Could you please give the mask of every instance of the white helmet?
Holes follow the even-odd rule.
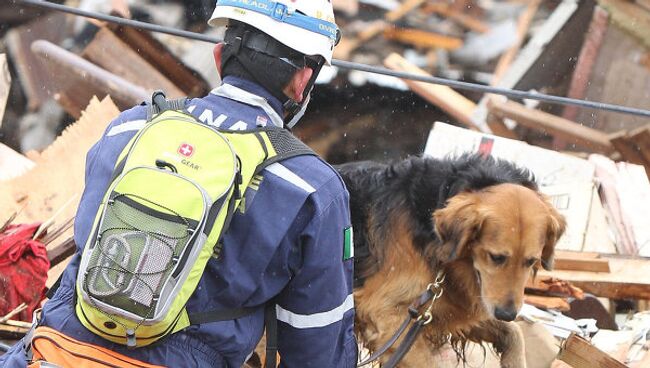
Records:
[[[267,34],[281,43],[305,55],[319,55],[323,57],[327,65],[331,64],[333,49],[341,36],[335,22],[331,0],[218,0],[209,24],[216,27],[225,27],[230,19],[236,20],[250,25]]]

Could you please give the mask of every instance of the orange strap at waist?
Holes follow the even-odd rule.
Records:
[[[35,331],[32,340],[33,361],[37,364],[39,360],[55,364],[62,367],[87,368],[103,368],[107,367],[124,368],[162,368],[161,366],[144,363],[117,353],[103,347],[81,342],[48,327],[38,327]],[[33,365],[29,367],[37,367],[40,365]]]

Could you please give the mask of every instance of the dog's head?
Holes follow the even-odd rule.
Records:
[[[515,318],[522,304],[525,284],[532,271],[540,266],[551,270],[553,263],[553,254],[555,245],[565,229],[566,224],[564,219],[540,193],[520,185],[510,184],[500,184],[478,191],[461,193],[450,198],[445,207],[433,213],[435,230],[442,243],[438,250],[436,258],[445,262],[460,260],[470,262],[474,269],[480,290],[480,298],[484,307],[488,313],[501,320],[510,321]]]

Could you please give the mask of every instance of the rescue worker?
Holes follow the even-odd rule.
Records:
[[[102,347],[139,361],[155,365],[177,367],[241,367],[254,350],[264,331],[264,305],[276,302],[278,349],[282,367],[355,367],[357,360],[357,347],[353,331],[354,310],[352,292],[353,261],[343,248],[352,246],[344,237],[349,233],[350,222],[347,192],[341,179],[331,167],[316,156],[296,156],[268,166],[246,190],[244,199],[224,236],[221,257],[209,261],[199,285],[186,306],[189,313],[238,307],[259,307],[253,314],[233,320],[195,325],[173,334],[150,346],[131,349],[107,341],[84,328],[75,315],[75,284],[80,258],[80,247],[85,244],[100,202],[106,190],[119,153],[131,138],[146,122],[147,106],[137,106],[119,115],[108,127],[104,135],[87,153],[85,189],[78,210],[75,223],[76,254],[64,273],[54,296],[44,306],[39,325],[47,326],[83,343]],[[226,29],[224,42],[214,47],[214,58],[224,84],[202,98],[187,100],[186,109],[203,122],[221,129],[252,130],[271,125],[286,128],[293,127],[307,106],[311,89],[322,66],[330,63],[337,37],[331,0],[219,0],[209,24]],[[27,338],[0,359],[1,367],[26,367],[30,344]]]

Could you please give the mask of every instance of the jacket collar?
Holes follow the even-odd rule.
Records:
[[[284,112],[282,107],[282,103],[276,98],[268,91],[264,88],[258,84],[249,80],[237,77],[232,76],[228,76],[223,79],[223,83],[231,85],[239,88],[250,93],[257,95],[265,99],[270,106],[277,112],[280,117],[284,116]]]

